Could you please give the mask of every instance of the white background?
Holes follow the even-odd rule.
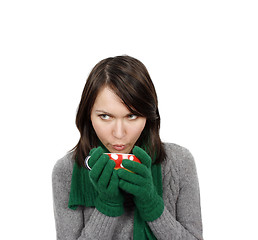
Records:
[[[258,121],[257,111],[258,49],[258,10],[256,1],[245,0],[187,1],[121,1],[79,1],[53,0],[37,1],[33,0],[15,1],[10,0],[0,2],[0,64],[1,144],[1,172],[0,176],[1,192],[1,234],[6,239],[55,239],[55,229],[52,202],[51,174],[54,163],[76,145],[79,135],[75,125],[75,115],[85,81],[91,69],[97,62],[106,57],[127,54],[137,58],[145,64],[149,71],[157,90],[161,117],[161,135],[163,140],[179,144],[189,149],[195,157],[200,182],[204,233],[204,238],[209,240],[248,239],[258,239],[257,226],[258,205],[257,188],[257,167],[258,155],[257,151]]]

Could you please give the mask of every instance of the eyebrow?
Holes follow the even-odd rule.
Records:
[[[98,114],[104,114],[108,115],[112,117],[114,117],[114,115],[110,113],[103,110],[96,110],[95,112]],[[125,116],[128,116],[134,113],[129,112],[131,113],[129,113]]]
[[[106,114],[110,116],[114,116],[112,114],[103,110],[96,110],[95,112],[97,113]]]
[[[101,110],[95,110],[95,112],[108,113],[107,111]]]

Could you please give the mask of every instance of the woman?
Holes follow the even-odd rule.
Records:
[[[77,240],[92,239],[176,239],[191,240],[202,239],[202,226],[198,180],[194,161],[192,156],[188,150],[175,144],[162,143],[159,135],[160,119],[156,91],[146,68],[141,62],[127,55],[101,60],[92,70],[86,82],[82,95],[76,118],[76,125],[80,132],[80,140],[74,149],[56,163],[52,174],[53,186],[54,210],[56,223],[57,239]],[[123,169],[114,170],[115,164],[104,152],[123,153],[133,153],[142,163],[127,160],[123,160],[123,166],[130,171]],[[85,168],[85,157],[90,156],[88,163],[89,169]]]

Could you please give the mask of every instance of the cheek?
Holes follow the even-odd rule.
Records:
[[[92,124],[93,128],[97,135],[100,140],[106,139],[105,138],[105,136],[108,136],[108,128],[99,121],[97,120],[99,119],[96,119],[92,118]]]
[[[131,128],[132,138],[134,138],[136,140],[139,138],[145,126],[145,123],[147,122],[144,121]]]

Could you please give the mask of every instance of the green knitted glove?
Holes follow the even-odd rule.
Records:
[[[104,152],[103,148],[99,147],[91,152],[91,156],[88,163],[91,168],[89,175],[90,179],[98,193],[95,203],[95,207],[102,213],[108,216],[112,216],[113,217],[122,215],[124,211],[123,202],[124,202],[124,198],[122,193],[118,186],[119,180],[116,170],[114,170],[115,165],[114,161],[110,160],[108,155],[103,154]]]
[[[160,217],[164,209],[164,203],[162,198],[158,194],[153,183],[152,175],[151,170],[151,159],[149,155],[142,149],[136,146],[135,146],[133,150],[133,154],[140,160],[142,164],[133,161],[127,160],[123,160],[122,163],[124,167],[133,172],[130,172],[124,169],[118,169],[117,171],[120,179],[119,183],[119,187],[125,191],[134,195],[134,201],[137,208],[142,218],[146,221],[152,221]]]

